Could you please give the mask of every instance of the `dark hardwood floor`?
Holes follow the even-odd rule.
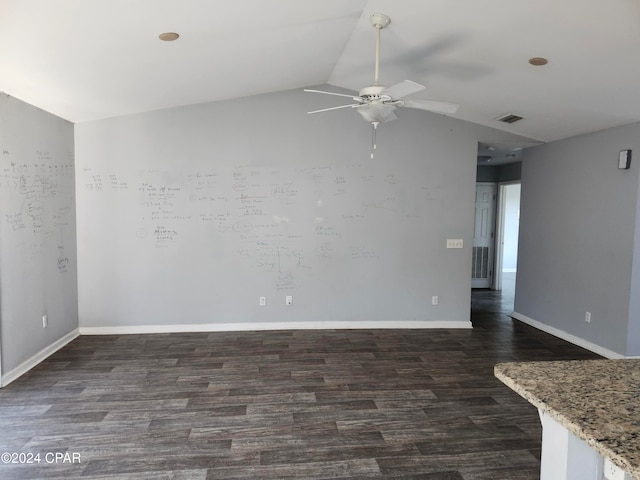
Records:
[[[1,479],[74,478],[113,479],[279,479],[538,480],[541,431],[536,409],[493,377],[493,364],[504,361],[578,359],[597,358],[596,355],[510,319],[512,297],[491,291],[474,291],[472,306],[473,330],[372,330],[205,333],[80,337],[27,374],[0,391],[0,452],[23,453],[21,460],[41,461],[26,465],[0,464]]]

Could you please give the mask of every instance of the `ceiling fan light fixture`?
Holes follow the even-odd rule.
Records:
[[[366,104],[356,107],[356,109],[361,116],[370,123],[383,123],[394,118],[394,113],[397,106],[380,103],[376,104]]]

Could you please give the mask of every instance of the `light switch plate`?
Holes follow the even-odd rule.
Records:
[[[462,249],[463,247],[463,239],[447,239],[447,244],[446,244],[448,249]]]
[[[631,150],[621,150],[619,153],[619,163],[618,168],[621,169],[629,169],[631,160],[632,152]]]

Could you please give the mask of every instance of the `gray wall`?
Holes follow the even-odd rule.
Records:
[[[633,124],[528,149],[523,160],[520,233],[515,312],[620,354],[639,355],[637,306],[631,300],[638,295],[638,201],[639,163],[635,157],[629,170],[617,170],[618,151],[633,148],[635,156],[640,150],[640,124]],[[585,323],[585,311],[591,312],[592,323]],[[630,304],[635,305],[635,318],[630,319]]]
[[[74,189],[73,124],[45,112],[4,94],[0,94],[0,265],[0,314],[2,373],[10,372],[78,327],[77,298],[75,210]],[[49,316],[49,326],[45,329],[41,326],[44,313]]]
[[[502,165],[498,167],[498,182],[504,182],[517,181],[521,179],[522,162],[518,161]]]
[[[516,181],[521,179],[521,168],[522,162],[519,161],[506,164],[494,166],[482,165],[478,165],[476,175],[478,182],[495,182],[493,183],[503,182]]]
[[[288,324],[340,322],[347,327],[359,321],[380,321],[392,326],[404,321],[469,322],[471,250],[445,250],[446,238],[461,238],[471,246],[477,141],[518,141],[511,135],[442,116],[403,108],[399,119],[379,127],[376,157],[370,160],[371,127],[353,110],[306,116],[305,111],[329,106],[327,97],[292,91],[173,109],[76,125],[78,221],[79,306],[81,327],[168,326],[241,323]],[[258,307],[258,296],[267,296],[267,307]],[[285,295],[293,295],[293,306],[284,306]],[[431,295],[439,295],[439,306],[431,306]]]
[[[634,253],[632,263],[632,275],[630,289],[629,324],[627,338],[627,355],[640,356],[640,186],[636,207],[635,233],[634,242]],[[637,163],[638,158],[634,159]]]
[[[497,183],[499,180],[499,166],[492,166],[478,165],[476,171],[476,181],[481,182],[490,183],[488,182]]]

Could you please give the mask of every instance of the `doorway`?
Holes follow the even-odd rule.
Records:
[[[517,268],[518,242],[519,229],[521,184],[517,182],[502,182],[498,186],[497,227],[496,250],[496,272],[494,289],[503,291],[503,295],[514,297]]]

